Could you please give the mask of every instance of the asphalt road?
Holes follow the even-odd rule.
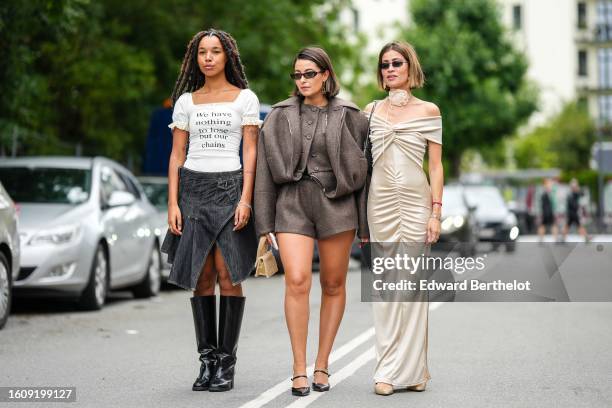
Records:
[[[0,386],[76,386],[77,402],[69,406],[98,407],[253,407],[380,407],[612,407],[612,389],[610,385],[612,330],[612,303],[435,303],[430,304],[429,365],[432,377],[425,392],[397,392],[388,398],[373,394],[372,376],[374,364],[371,304],[360,302],[359,270],[353,266],[349,275],[347,310],[335,344],[330,366],[332,391],[299,398],[290,396],[291,352],[283,314],[283,277],[251,278],[244,286],[247,304],[238,355],[237,375],[234,391],[224,393],[192,392],[191,387],[198,365],[188,292],[180,290],[166,291],[151,300],[134,300],[129,293],[116,292],[101,312],[74,312],[70,304],[44,301],[18,301],[5,329],[0,332]],[[320,291],[315,279],[311,296],[311,323],[308,349],[309,363],[313,363],[316,352]],[[50,404],[13,403],[13,407],[46,406]]]

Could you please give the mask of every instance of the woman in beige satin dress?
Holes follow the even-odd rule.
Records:
[[[442,121],[438,107],[432,103],[421,100],[413,96],[410,89],[421,87],[425,81],[416,53],[411,45],[401,42],[393,42],[384,46],[379,55],[378,82],[390,94],[384,100],[369,104],[363,112],[369,116],[372,110],[370,139],[373,159],[373,170],[368,199],[368,219],[371,242],[407,243],[426,250],[429,244],[437,241],[440,233],[440,220],[443,183],[443,170],[441,161]],[[406,388],[415,391],[423,391],[430,376],[427,363],[428,309],[427,294],[422,292],[417,301],[404,302],[392,301],[373,303],[377,361],[374,378],[376,394],[389,395],[396,389]],[[428,165],[431,188],[423,168],[423,158],[427,149],[428,155]]]

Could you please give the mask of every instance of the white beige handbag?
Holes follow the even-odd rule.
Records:
[[[273,275],[278,272],[278,267],[274,256],[271,250],[268,242],[266,237],[262,236],[259,241],[256,258],[256,267],[255,276],[264,276],[269,277]]]

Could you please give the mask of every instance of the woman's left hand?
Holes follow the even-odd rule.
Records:
[[[235,212],[234,221],[234,226],[233,231],[239,230],[243,228],[248,224],[251,214],[251,210],[248,206],[243,204],[239,204],[236,208]]]
[[[427,244],[430,244],[435,243],[438,241],[440,234],[440,220],[432,217],[433,218],[430,218],[428,222],[427,233]]]

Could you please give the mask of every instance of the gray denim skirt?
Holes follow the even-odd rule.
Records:
[[[235,285],[245,280],[254,269],[257,246],[257,241],[252,216],[247,225],[239,231],[233,231],[233,221],[236,207],[241,197],[243,176],[241,170],[226,172],[200,172],[181,167],[179,171],[179,206],[182,216],[182,235],[174,235],[168,230],[161,250],[168,255],[168,262],[172,264],[168,281],[180,287],[194,290],[206,259],[212,247],[216,243],[222,254],[233,284]]]

